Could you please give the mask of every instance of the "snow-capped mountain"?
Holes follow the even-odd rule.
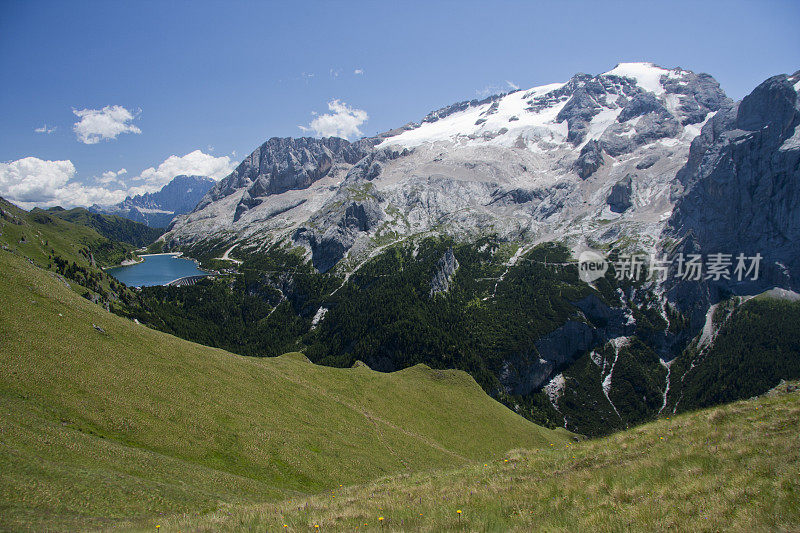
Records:
[[[159,191],[128,197],[121,203],[110,206],[93,205],[90,210],[94,212],[117,215],[157,228],[166,228],[177,215],[189,213],[205,195],[216,182],[207,176],[194,176],[180,175],[175,177]]]
[[[634,235],[646,247],[653,247],[674,207],[671,191],[678,171],[686,162],[690,145],[708,119],[730,102],[712,77],[677,68],[668,70],[648,63],[624,63],[601,75],[579,74],[567,81],[456,104],[428,114],[423,120],[354,144],[338,139],[270,139],[210,191],[191,214],[179,218],[166,236],[167,246],[178,247],[213,240],[242,243],[242,247],[259,247],[285,238],[306,247],[319,271],[331,269],[347,254],[355,259],[369,254],[378,243],[431,232],[442,232],[464,238],[489,233],[533,243],[548,240],[607,242]]]

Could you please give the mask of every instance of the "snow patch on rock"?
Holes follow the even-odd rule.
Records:
[[[661,83],[661,77],[670,73],[670,71],[648,62],[632,62],[630,63],[620,63],[612,70],[603,74],[608,75],[613,75],[635,79],[638,85],[644,89],[659,95],[663,94],[665,90]]]

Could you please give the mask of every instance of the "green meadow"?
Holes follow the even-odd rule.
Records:
[[[563,445],[572,438],[566,431],[552,431],[536,426],[488,397],[469,375],[459,371],[439,371],[420,365],[390,374],[375,372],[363,366],[341,369],[313,365],[299,353],[273,358],[248,358],[181,340],[112,314],[74,293],[54,273],[38,268],[14,253],[0,250],[0,364],[0,530],[69,530],[115,527],[136,527],[174,515],[202,516],[228,506],[286,501],[368,482],[388,475],[418,473],[500,459],[512,449],[542,449]]]
[[[322,492],[311,497],[254,506],[231,506],[202,517],[175,517],[157,524],[167,531],[490,531],[571,531],[578,532],[669,531],[700,532],[728,531],[747,532],[800,530],[800,391],[787,393],[783,390],[758,398],[660,420],[607,437],[577,443],[563,442],[541,448],[513,450],[501,458],[438,471],[396,474],[363,485]]]

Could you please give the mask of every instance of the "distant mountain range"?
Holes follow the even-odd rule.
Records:
[[[177,215],[191,212],[197,204],[216,183],[213,179],[203,176],[178,175],[158,192],[150,193],[129,197],[117,204],[110,206],[93,205],[89,208],[91,212],[118,215],[154,228],[166,228]]]

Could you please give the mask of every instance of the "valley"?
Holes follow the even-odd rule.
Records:
[[[0,3],[0,117],[0,532],[151,531],[634,532],[800,531],[800,76],[797,40],[800,4],[777,0],[753,2],[472,2],[128,2],[28,0]]]

